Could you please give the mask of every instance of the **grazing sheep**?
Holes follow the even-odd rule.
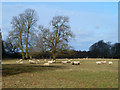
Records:
[[[66,61],[62,61],[63,64],[66,64],[68,62]]]
[[[37,64],[37,62],[32,60],[29,60],[30,64]]]
[[[45,66],[49,66],[49,63],[44,63]]]
[[[81,64],[80,61],[74,61],[70,63],[72,63],[72,65],[80,65]]]
[[[99,61],[97,61],[96,64],[100,65],[102,63]]]
[[[111,61],[109,61],[108,64],[111,65],[114,63]]]

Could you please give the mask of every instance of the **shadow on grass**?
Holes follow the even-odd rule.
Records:
[[[65,69],[67,67],[65,66],[58,66],[56,65],[52,66],[54,65],[48,66],[39,65],[25,64],[3,64],[2,67],[2,76],[7,76],[14,75],[22,73],[26,73],[39,72],[51,70],[61,69]]]

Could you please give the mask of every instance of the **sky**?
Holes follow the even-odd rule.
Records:
[[[25,9],[29,8],[33,9],[37,12],[38,18],[37,26],[38,25],[44,25],[45,27],[49,27],[49,23],[52,19],[55,16],[60,16],[58,15],[67,16],[70,18],[70,22],[69,23],[72,31],[75,37],[76,38],[71,39],[69,43],[75,50],[89,50],[89,47],[96,42],[100,41],[98,40],[104,40],[105,42],[109,42],[107,41],[114,43],[118,42],[118,3],[116,2],[3,2],[2,5],[2,34],[3,40],[5,40],[8,34],[8,32],[12,30],[10,22],[12,21],[12,17],[15,16],[17,16],[25,11]]]

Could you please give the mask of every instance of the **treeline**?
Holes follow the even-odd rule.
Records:
[[[58,56],[55,58],[120,58],[120,43],[110,44],[109,42],[105,42],[102,40],[100,41],[99,41],[90,46],[89,51],[83,51],[71,49],[72,50],[64,50],[59,52],[56,56]],[[14,48],[12,47],[13,46],[4,41],[2,41],[2,57],[5,58],[22,58],[22,56],[20,52],[16,52]],[[28,54],[31,56],[32,56],[32,58],[48,59],[52,58],[52,53],[49,51],[34,51]]]

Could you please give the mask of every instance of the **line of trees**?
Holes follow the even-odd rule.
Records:
[[[79,51],[71,49],[66,50],[62,50],[58,52],[57,51],[57,56],[55,57],[60,58],[120,58],[120,43],[110,44],[111,43],[106,43],[102,40],[100,41],[99,41],[90,46],[90,47],[89,51]],[[2,41],[3,45],[2,43],[2,54],[3,58],[21,58],[22,56],[20,52],[16,52],[15,48],[9,43]],[[50,51],[43,51],[39,50],[36,46],[34,49],[32,47],[32,52],[31,52],[28,54],[34,58],[40,58],[42,59],[47,58],[51,58],[52,56],[52,52]],[[7,43],[7,47],[6,45]]]
[[[54,60],[57,58],[87,58],[85,57],[94,58],[120,58],[120,43],[111,44],[110,42],[105,42],[102,40],[99,41],[95,43],[90,47],[89,51],[77,51],[71,48],[68,44],[69,40],[74,37],[73,34],[70,29],[69,21],[69,17],[65,16],[54,16],[50,23],[49,27],[45,27],[40,25],[37,25],[38,17],[35,10],[31,9],[26,9],[25,11],[17,16],[15,16],[13,17],[11,22],[12,28],[12,30],[10,31],[6,41],[3,41],[2,39],[2,54],[3,58],[16,58],[29,59],[30,57],[37,58],[53,58]]]

